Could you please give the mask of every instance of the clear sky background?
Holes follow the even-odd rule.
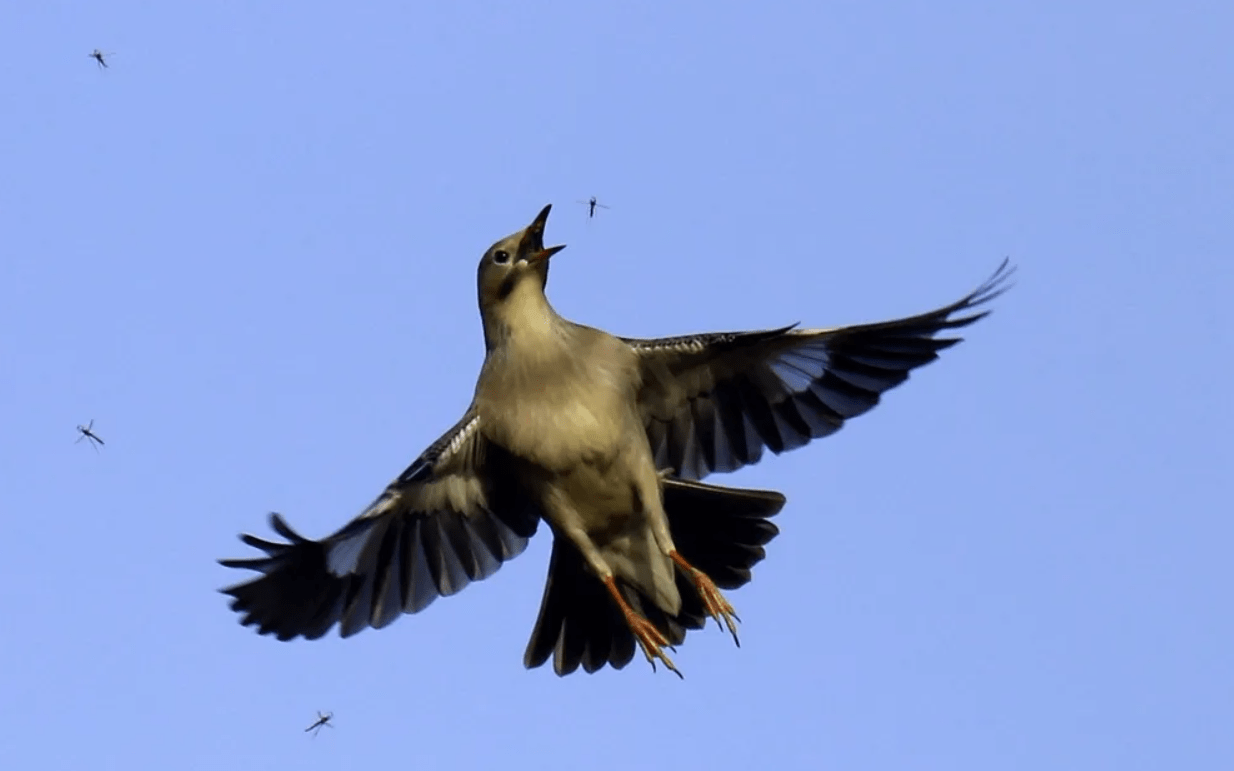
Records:
[[[668,768],[901,769],[1234,769],[1234,527],[1231,523],[1234,248],[1234,12],[1227,3],[501,2],[40,2],[7,3],[0,24],[0,517],[0,748],[10,769]],[[874,321],[928,310],[963,296],[1009,255],[1019,267],[1017,286],[955,347],[837,435],[714,482],[781,489],[790,500],[753,583],[729,596],[743,619],[741,649],[715,627],[691,634],[676,656],[684,682],[636,659],[623,671],[560,678],[520,663],[542,594],[549,533],[489,579],[381,631],[284,644],[240,626],[218,589],[245,578],[214,560],[249,555],[237,533],[268,535],[266,512],[278,509],[304,534],[321,538],[356,514],[466,408],[483,353],[473,273],[483,250],[553,202],[546,240],[570,245],[555,261],[549,297],[565,317],[632,336]],[[74,445],[74,426],[93,419],[105,448]],[[318,709],[334,711],[336,730],[304,734]],[[589,221],[579,200],[594,195],[612,206]],[[94,47],[113,54],[105,71],[87,57]]]

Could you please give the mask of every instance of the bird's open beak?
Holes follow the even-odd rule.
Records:
[[[565,248],[565,245],[558,245],[530,253],[524,258],[529,262],[537,262],[548,259]]]
[[[531,248],[523,258],[528,262],[534,263],[546,260],[566,247],[563,245],[543,249],[543,232],[552,204],[545,206],[529,226],[525,229],[523,240],[523,249]]]

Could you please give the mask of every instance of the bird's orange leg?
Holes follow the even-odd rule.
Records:
[[[731,604],[725,599],[716,585],[706,574],[689,564],[677,551],[669,551],[669,556],[683,571],[697,590],[708,615],[715,619],[722,629],[727,627],[736,644],[740,648],[735,622],[741,622]]]
[[[654,671],[656,658],[662,661],[667,668],[684,680],[684,677],[664,651],[665,647],[674,650],[662,633],[645,618],[636,613],[625,600],[617,587],[613,576],[604,578],[604,583],[613,597]]]

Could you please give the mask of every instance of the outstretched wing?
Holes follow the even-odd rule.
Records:
[[[989,314],[988,310],[962,315],[1002,295],[1014,270],[1005,259],[996,272],[976,290],[954,303],[927,313],[893,321],[827,329],[798,330],[793,326],[764,331],[725,333],[649,340],[625,339],[639,353],[642,378],[639,403],[658,468],[672,468],[679,477],[698,480],[715,471],[731,471],[760,460],[764,446],[777,454],[838,431],[847,419],[863,414],[878,403],[882,394],[905,381],[913,370],[935,360],[940,351],[959,342],[961,338],[934,338],[941,331],[964,327]]]
[[[322,637],[338,621],[343,638],[369,627],[382,628],[403,613],[417,613],[439,597],[454,594],[471,582],[490,577],[504,562],[522,553],[537,527],[541,512],[518,490],[503,454],[484,440],[479,431],[479,417],[472,411],[424,452],[367,509],[340,530],[319,542],[307,539],[293,531],[277,513],[270,516],[271,527],[288,542],[269,541],[245,534],[242,541],[266,553],[258,558],[219,560],[225,566],[260,571],[260,577],[221,591],[233,597],[231,608],[243,615],[241,622],[283,640]]]

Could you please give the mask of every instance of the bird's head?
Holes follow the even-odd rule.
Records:
[[[484,254],[478,268],[479,304],[484,327],[486,347],[491,351],[516,330],[544,329],[554,314],[544,294],[551,257],[565,246],[543,247],[543,230],[552,205],[547,205],[527,227],[496,242]]]
[[[514,294],[516,289],[530,286],[542,294],[546,285],[550,258],[563,249],[564,245],[545,248],[543,241],[544,228],[552,204],[544,207],[532,223],[525,228],[496,242],[486,251],[479,264],[478,271],[479,300],[482,308],[492,308],[504,302]]]

